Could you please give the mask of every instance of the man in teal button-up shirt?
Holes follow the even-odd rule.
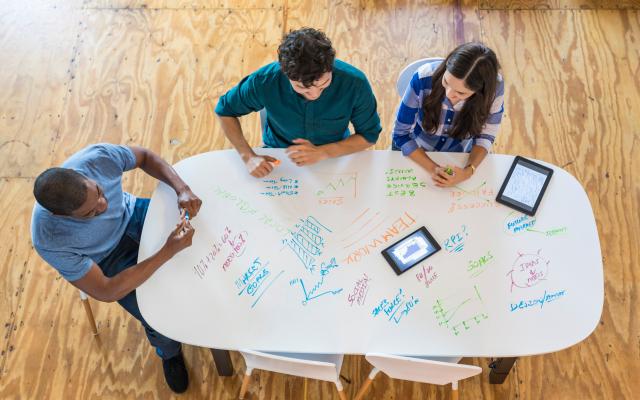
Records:
[[[304,28],[288,34],[278,48],[279,61],[266,65],[245,78],[237,85],[220,98],[215,110],[220,120],[224,133],[239,153],[253,177],[263,177],[270,173],[276,160],[271,157],[257,155],[245,140],[238,117],[266,108],[267,122],[263,128],[263,142],[268,147],[287,148],[287,153],[293,162],[300,166],[313,164],[321,160],[349,154],[366,149],[377,141],[381,129],[376,100],[366,77],[361,71],[346,63],[335,59],[335,52],[328,38],[321,32],[311,28]],[[348,129],[349,121],[354,125],[355,134],[351,135]]]

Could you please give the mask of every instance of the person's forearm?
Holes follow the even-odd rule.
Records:
[[[144,158],[140,166],[141,169],[151,176],[162,181],[174,189],[178,194],[190,187],[183,181],[171,165],[170,165],[161,157],[151,151],[144,151]]]
[[[478,145],[474,145],[476,146],[473,146],[471,151],[467,162],[467,166],[472,165],[476,168],[480,165],[488,153],[486,149],[483,147]]]
[[[218,115],[218,117],[225,135],[240,155],[243,161],[246,162],[252,157],[256,155],[246,140],[243,134],[241,126],[238,118]]]
[[[350,154],[364,150],[372,146],[373,144],[367,141],[363,136],[358,134],[354,134],[338,142],[318,146],[325,151],[329,158],[333,158],[342,156]]]
[[[98,300],[109,302],[116,301],[121,299],[144,283],[156,270],[171,258],[171,255],[162,247],[158,252],[141,262],[120,272],[107,280],[103,291],[104,298],[98,298]]]
[[[439,165],[433,161],[426,153],[422,148],[418,147],[418,148],[408,155],[410,159],[411,159],[431,174],[433,174],[435,170]]]

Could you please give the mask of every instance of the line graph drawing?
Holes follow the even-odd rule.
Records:
[[[333,173],[329,175],[327,180],[322,184],[321,188],[315,191],[319,203],[324,205],[328,204],[339,205],[343,204],[345,199],[353,199],[357,198],[358,192],[358,178],[357,173]]]

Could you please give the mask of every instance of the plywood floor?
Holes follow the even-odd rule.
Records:
[[[605,304],[599,328],[581,344],[557,353],[521,359],[504,385],[488,385],[487,359],[465,360],[485,368],[483,375],[460,383],[463,399],[632,399],[640,397],[640,297],[639,216],[640,134],[640,8],[639,0],[603,1],[583,0],[515,1],[307,0],[1,0],[0,5],[0,289],[0,399],[173,398],[163,381],[161,364],[148,345],[141,328],[116,305],[93,303],[102,343],[94,342],[76,291],[44,264],[32,250],[29,232],[33,178],[46,167],[57,164],[87,144],[102,141],[145,145],[172,161],[208,150],[229,148],[211,111],[216,98],[242,77],[272,59],[283,31],[307,25],[324,29],[332,39],[339,57],[366,71],[377,96],[384,132],[376,148],[387,148],[398,97],[394,91],[396,75],[408,61],[426,56],[443,55],[462,40],[481,39],[495,49],[502,63],[507,84],[506,114],[495,151],[539,158],[563,166],[583,184],[592,203],[601,239],[605,271]],[[238,376],[218,379],[207,349],[187,347],[185,353],[191,376],[191,386],[183,398],[236,399],[244,367],[237,353],[233,355]],[[254,374],[249,394],[251,399],[337,399],[333,385],[264,372]],[[379,377],[368,394],[370,399],[448,398],[449,389]],[[352,397],[370,370],[362,357],[347,356],[342,372],[347,393]],[[142,195],[151,195],[154,181],[135,172],[126,178],[126,189]],[[259,122],[255,116],[242,120],[252,144],[259,145]]]

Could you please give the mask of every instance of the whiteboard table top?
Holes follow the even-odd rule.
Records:
[[[543,162],[555,171],[535,218],[527,216],[495,202],[496,195],[514,157],[489,154],[472,178],[453,188],[436,188],[427,173],[396,151],[367,151],[301,168],[292,164],[281,149],[260,149],[260,153],[278,157],[282,162],[266,179],[251,178],[234,150],[205,153],[180,161],[174,168],[204,202],[199,214],[192,222],[196,231],[192,246],[176,255],[136,290],[142,316],[160,333],[181,342],[210,348],[317,353],[386,353],[404,355],[459,356],[522,356],[562,350],[585,339],[596,327],[603,307],[603,267],[597,230],[589,200],[577,180],[561,168]],[[140,261],[158,251],[179,219],[175,192],[162,182],[153,194],[143,231],[139,254]],[[421,226],[426,226],[443,249],[398,277],[379,252]],[[456,153],[430,153],[436,161],[464,165],[468,155]]]

